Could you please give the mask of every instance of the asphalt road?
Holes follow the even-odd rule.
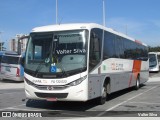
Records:
[[[112,116],[117,116],[124,117],[128,116],[137,117],[144,115],[150,115],[154,117],[158,116],[159,118],[160,116],[160,82],[148,82],[145,84],[137,91],[132,88],[123,90],[112,94],[109,97],[109,98],[104,105],[98,105],[96,104],[96,100],[92,100],[87,102],[51,102],[35,100],[30,100],[26,99],[23,88],[5,89],[1,89],[0,92],[0,111],[25,111],[44,112],[41,114],[53,117],[91,117]],[[150,77],[159,77],[160,73],[152,73],[151,72]],[[5,84],[7,83],[0,82],[0,84]]]
[[[150,77],[160,77],[160,72],[156,73],[158,72],[151,72],[150,75]]]

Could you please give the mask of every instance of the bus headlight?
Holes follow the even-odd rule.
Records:
[[[75,86],[79,84],[84,80],[87,78],[87,74],[86,76],[80,78],[66,85],[69,86]]]

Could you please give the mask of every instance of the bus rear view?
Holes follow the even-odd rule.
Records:
[[[2,56],[1,71],[1,76],[2,80],[6,80],[4,79],[18,81],[23,81],[24,77],[24,69],[21,64],[20,64],[23,57],[24,57],[23,55],[19,55],[16,53],[7,52]]]

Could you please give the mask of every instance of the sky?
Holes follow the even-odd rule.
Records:
[[[131,37],[141,41],[146,44],[150,46],[160,46],[160,15],[159,13],[160,9],[159,4],[160,6],[160,0],[105,0],[106,12],[106,26],[115,30],[122,33],[126,34]],[[31,30],[35,27],[47,25],[56,24],[56,0],[0,0],[0,40],[5,42],[5,45],[8,49],[8,44],[10,39],[14,38],[16,34],[29,34]],[[103,8],[102,0],[58,0],[58,23],[94,23],[103,24],[103,16],[102,12]]]

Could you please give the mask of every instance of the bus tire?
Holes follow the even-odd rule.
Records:
[[[98,98],[98,104],[101,105],[105,104],[108,94],[107,96],[107,85],[104,85],[103,88],[102,92],[102,96]]]
[[[136,81],[135,89],[138,90],[140,87],[140,79],[139,74]]]

